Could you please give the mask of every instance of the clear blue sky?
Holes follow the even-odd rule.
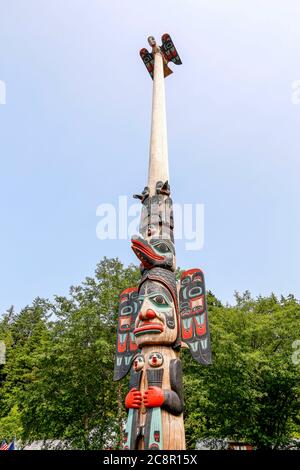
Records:
[[[299,299],[300,229],[299,201],[300,107],[291,103],[292,83],[300,78],[299,46],[300,42],[300,1],[163,0],[104,0],[1,0],[0,29],[0,80],[5,81],[7,89],[6,105],[0,105],[0,200],[1,220],[0,243],[1,264],[0,279],[0,313],[12,304],[18,309],[32,301],[35,296],[49,297],[67,294],[70,285],[79,283],[88,275],[92,275],[97,261],[104,256],[117,256],[126,264],[136,261],[127,240],[99,240],[96,236],[96,208],[101,202],[116,203],[119,195],[130,195],[142,189],[146,182],[150,125],[151,82],[138,54],[139,49],[146,46],[149,33],[159,38],[163,32],[170,32],[184,62],[166,82],[171,183],[174,202],[205,204],[205,243],[201,252],[185,251],[183,242],[177,243],[177,261],[181,267],[202,267],[206,273],[207,286],[222,300],[232,302],[234,290],[250,290],[254,295],[294,293]]]

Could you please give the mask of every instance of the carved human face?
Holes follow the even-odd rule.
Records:
[[[140,309],[135,324],[134,334],[138,347],[153,344],[162,344],[166,345],[175,343],[177,336],[177,320],[174,302],[169,291],[164,285],[159,282],[147,280],[143,284],[139,292]]]
[[[135,356],[133,360],[133,367],[134,371],[138,372],[139,371],[143,368],[145,363],[144,358],[144,356],[140,354],[139,354]]]
[[[150,354],[148,358],[148,362],[149,366],[154,368],[159,367],[163,364],[163,355],[159,352],[154,352]]]
[[[148,38],[148,42],[151,47],[154,47],[156,44],[155,38],[153,36],[149,36]]]

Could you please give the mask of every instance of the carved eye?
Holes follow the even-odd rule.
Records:
[[[189,292],[189,297],[196,297],[201,295],[202,293],[202,288],[199,286],[195,286],[191,288]]]
[[[159,294],[154,296],[150,299],[158,306],[167,306],[169,305],[165,299],[162,295]]]
[[[126,306],[122,308],[120,314],[123,316],[132,314],[133,310],[132,306]]]
[[[171,250],[170,249],[167,245],[166,243],[161,243],[157,244],[155,248],[160,252],[163,253],[170,253]]]

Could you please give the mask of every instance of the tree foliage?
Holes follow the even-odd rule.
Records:
[[[199,368],[192,361],[188,354],[184,354],[186,375],[185,379],[187,416],[186,425],[189,445],[194,445],[197,439],[207,437],[226,437],[235,440],[244,440],[259,448],[276,448],[287,443],[292,436],[296,437],[300,429],[300,409],[299,405],[300,381],[300,365],[293,364],[292,357],[293,352],[292,343],[300,335],[300,304],[292,297],[278,301],[273,294],[269,297],[260,297],[254,301],[247,291],[243,296],[236,294],[236,307],[224,307],[211,296],[209,300],[209,307],[213,355],[213,366],[206,368]]]

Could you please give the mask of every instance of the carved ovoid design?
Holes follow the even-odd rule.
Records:
[[[193,269],[183,272],[180,281],[179,299],[181,322],[181,340],[187,344],[193,357],[200,363],[206,365],[211,364],[211,352],[206,301],[204,275],[200,269]]]
[[[134,354],[138,351],[138,347],[135,340],[135,336],[133,331],[135,322],[139,309],[138,294],[138,290],[136,287],[132,287],[125,290],[121,293],[120,298],[118,317],[118,321],[117,340],[114,373],[114,380],[121,380],[129,371]]]

